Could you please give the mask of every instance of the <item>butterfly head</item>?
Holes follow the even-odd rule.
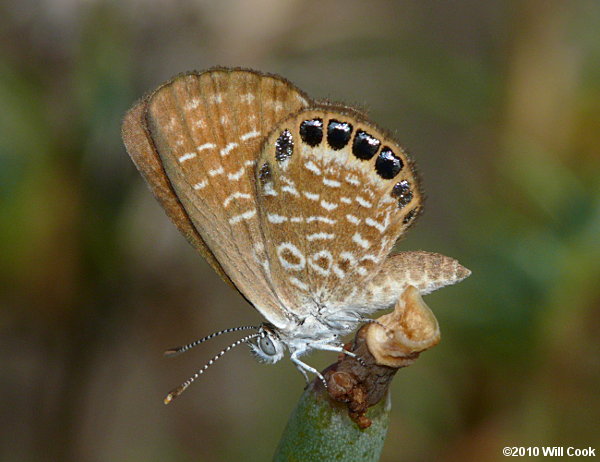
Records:
[[[284,343],[281,339],[276,327],[269,323],[263,323],[259,328],[258,335],[259,333],[256,343],[251,343],[250,346],[253,353],[260,362],[271,363],[271,364],[279,361],[284,355]]]

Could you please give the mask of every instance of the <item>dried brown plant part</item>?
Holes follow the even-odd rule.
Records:
[[[379,318],[376,322],[363,326],[357,333],[353,344],[350,349],[363,361],[360,362],[346,354],[336,363],[327,368],[323,373],[328,385],[327,392],[332,399],[347,405],[349,415],[360,428],[368,428],[372,422],[365,416],[367,409],[380,401],[386,394],[393,377],[399,368],[408,366],[416,360],[420,353],[436,345],[440,340],[439,326],[434,315],[422,299],[418,290],[410,285],[403,293],[396,305],[394,311]]]
[[[412,364],[420,353],[438,344],[441,338],[438,322],[433,313],[425,303],[417,289],[413,286],[408,286],[401,296],[395,307],[394,311],[379,318],[376,323],[368,324],[367,329],[367,345],[377,364],[398,368]]]

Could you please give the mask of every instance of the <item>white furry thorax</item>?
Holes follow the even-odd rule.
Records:
[[[333,322],[328,322],[326,318],[316,315],[309,315],[298,322],[294,322],[289,325],[282,328],[275,328],[275,331],[281,341],[288,350],[290,354],[295,354],[300,357],[307,354],[314,350],[323,349],[324,346],[339,346],[341,343],[339,339],[353,330],[356,324]]]

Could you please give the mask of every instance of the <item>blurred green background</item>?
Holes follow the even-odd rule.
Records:
[[[500,461],[503,446],[600,446],[600,1],[333,1],[329,0],[197,1],[139,0],[125,1],[29,0],[0,4],[0,427],[1,461],[268,461],[304,383],[288,360],[271,367],[257,364],[244,348],[231,353],[169,408],[161,399],[231,339],[220,339],[174,360],[163,359],[162,350],[226,327],[260,322],[261,317],[219,279],[167,219],[127,157],[119,133],[121,117],[137,98],[178,72],[218,65],[251,67],[284,75],[314,97],[340,100],[366,107],[374,120],[394,131],[419,164],[428,198],[425,214],[399,247],[440,252],[457,258],[474,273],[467,281],[425,297],[442,326],[443,342],[397,376],[393,388],[393,415],[383,461]],[[335,355],[314,355],[310,362],[322,367],[334,361]]]

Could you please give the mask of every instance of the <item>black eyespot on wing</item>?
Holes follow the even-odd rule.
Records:
[[[310,120],[306,120],[301,123],[299,131],[302,141],[312,147],[319,145],[321,143],[323,136],[323,120],[319,118]]]
[[[394,197],[398,199],[399,208],[403,208],[410,203],[413,198],[413,194],[410,188],[410,183],[406,180],[402,180],[394,186],[391,193],[392,197]]]
[[[404,218],[402,223],[406,225],[411,223],[419,213],[419,207],[415,207],[414,209],[410,210]]]
[[[275,157],[277,161],[282,161],[292,156],[294,146],[292,134],[286,128],[280,135],[277,139],[275,145]]]
[[[269,165],[266,161],[261,167],[258,173],[258,177],[263,185],[267,182],[271,180],[271,170]]]
[[[361,130],[358,130],[355,135],[352,150],[354,155],[358,158],[364,160],[368,160],[372,158],[376,153],[380,146],[381,142],[366,132]]]
[[[375,163],[375,168],[377,172],[382,178],[387,179],[392,179],[399,173],[403,166],[403,162],[402,159],[396,156],[388,146],[384,146]]]
[[[342,122],[335,120],[330,120],[328,125],[327,134],[327,139],[329,146],[335,150],[341,149],[347,145],[351,137],[352,129],[353,129],[352,125],[346,122]]]

